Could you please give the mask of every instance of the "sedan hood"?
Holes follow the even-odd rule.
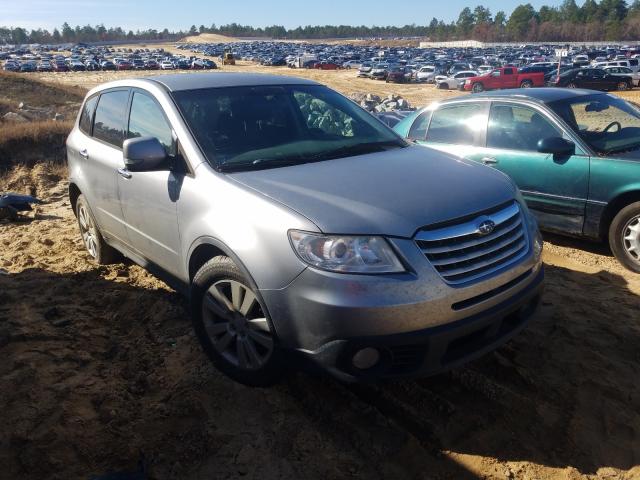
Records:
[[[281,203],[303,215],[313,222],[325,233],[358,234],[377,234],[411,238],[420,227],[457,218],[489,208],[515,198],[515,190],[510,180],[504,175],[488,167],[462,160],[430,148],[412,146],[388,151],[294,166],[228,174],[233,179]]]

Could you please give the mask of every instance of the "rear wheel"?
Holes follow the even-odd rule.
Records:
[[[76,214],[83,243],[88,253],[95,262],[101,265],[117,263],[121,256],[118,251],[106,243],[100,232],[86,200],[85,196],[81,194],[76,201]]]
[[[567,84],[567,88],[571,88],[573,89],[577,88],[577,86],[574,82],[570,82]]]
[[[207,262],[196,274],[193,281],[191,293],[191,311],[194,328],[204,350],[217,368],[231,378],[241,383],[251,386],[268,386],[278,382],[284,371],[283,353],[277,344],[274,331],[263,306],[254,289],[234,262],[229,257],[219,256]]]
[[[477,93],[483,92],[484,90],[484,85],[481,83],[474,83],[472,87],[472,92]]]
[[[612,222],[609,231],[609,241],[610,247],[615,256],[624,267],[635,272],[640,273],[640,202],[636,202],[622,209],[615,217]]]
[[[628,83],[623,81],[624,82],[619,82],[617,85],[617,90],[620,91],[625,91],[629,89],[630,87]]]
[[[521,81],[520,88],[531,88],[533,85],[532,81],[528,80]]]

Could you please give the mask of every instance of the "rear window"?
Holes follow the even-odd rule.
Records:
[[[96,105],[98,100],[98,96],[96,95],[87,100],[84,105],[79,121],[79,127],[81,131],[88,135],[92,134],[91,133],[91,125]]]
[[[120,148],[122,147],[124,135],[125,113],[129,96],[129,90],[119,90],[105,93],[101,95],[96,110],[94,122],[93,135],[95,138]]]

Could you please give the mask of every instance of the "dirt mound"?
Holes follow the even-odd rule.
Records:
[[[4,100],[10,100],[16,102],[24,102],[30,105],[42,107],[60,106],[64,105],[81,103],[83,99],[87,89],[77,86],[65,85],[57,85],[35,80],[29,76],[24,74],[4,72],[0,72],[0,94]]]
[[[0,124],[0,172],[14,165],[32,166],[39,162],[45,161],[56,163],[63,163],[66,158],[65,141],[73,126],[72,122],[43,121],[13,124]]]
[[[217,34],[207,33],[189,36],[188,36],[180,40],[180,42],[189,43],[227,43],[241,41],[240,39],[234,37]]]

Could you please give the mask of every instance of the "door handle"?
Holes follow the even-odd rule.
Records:
[[[499,163],[498,160],[492,157],[483,157],[481,160],[481,162],[485,165],[494,165]]]
[[[120,168],[117,170],[118,174],[127,179],[129,179],[133,176],[132,175],[126,168]]]
[[[80,156],[84,158],[84,159],[88,159],[89,155],[87,149],[83,149],[78,152]]]

